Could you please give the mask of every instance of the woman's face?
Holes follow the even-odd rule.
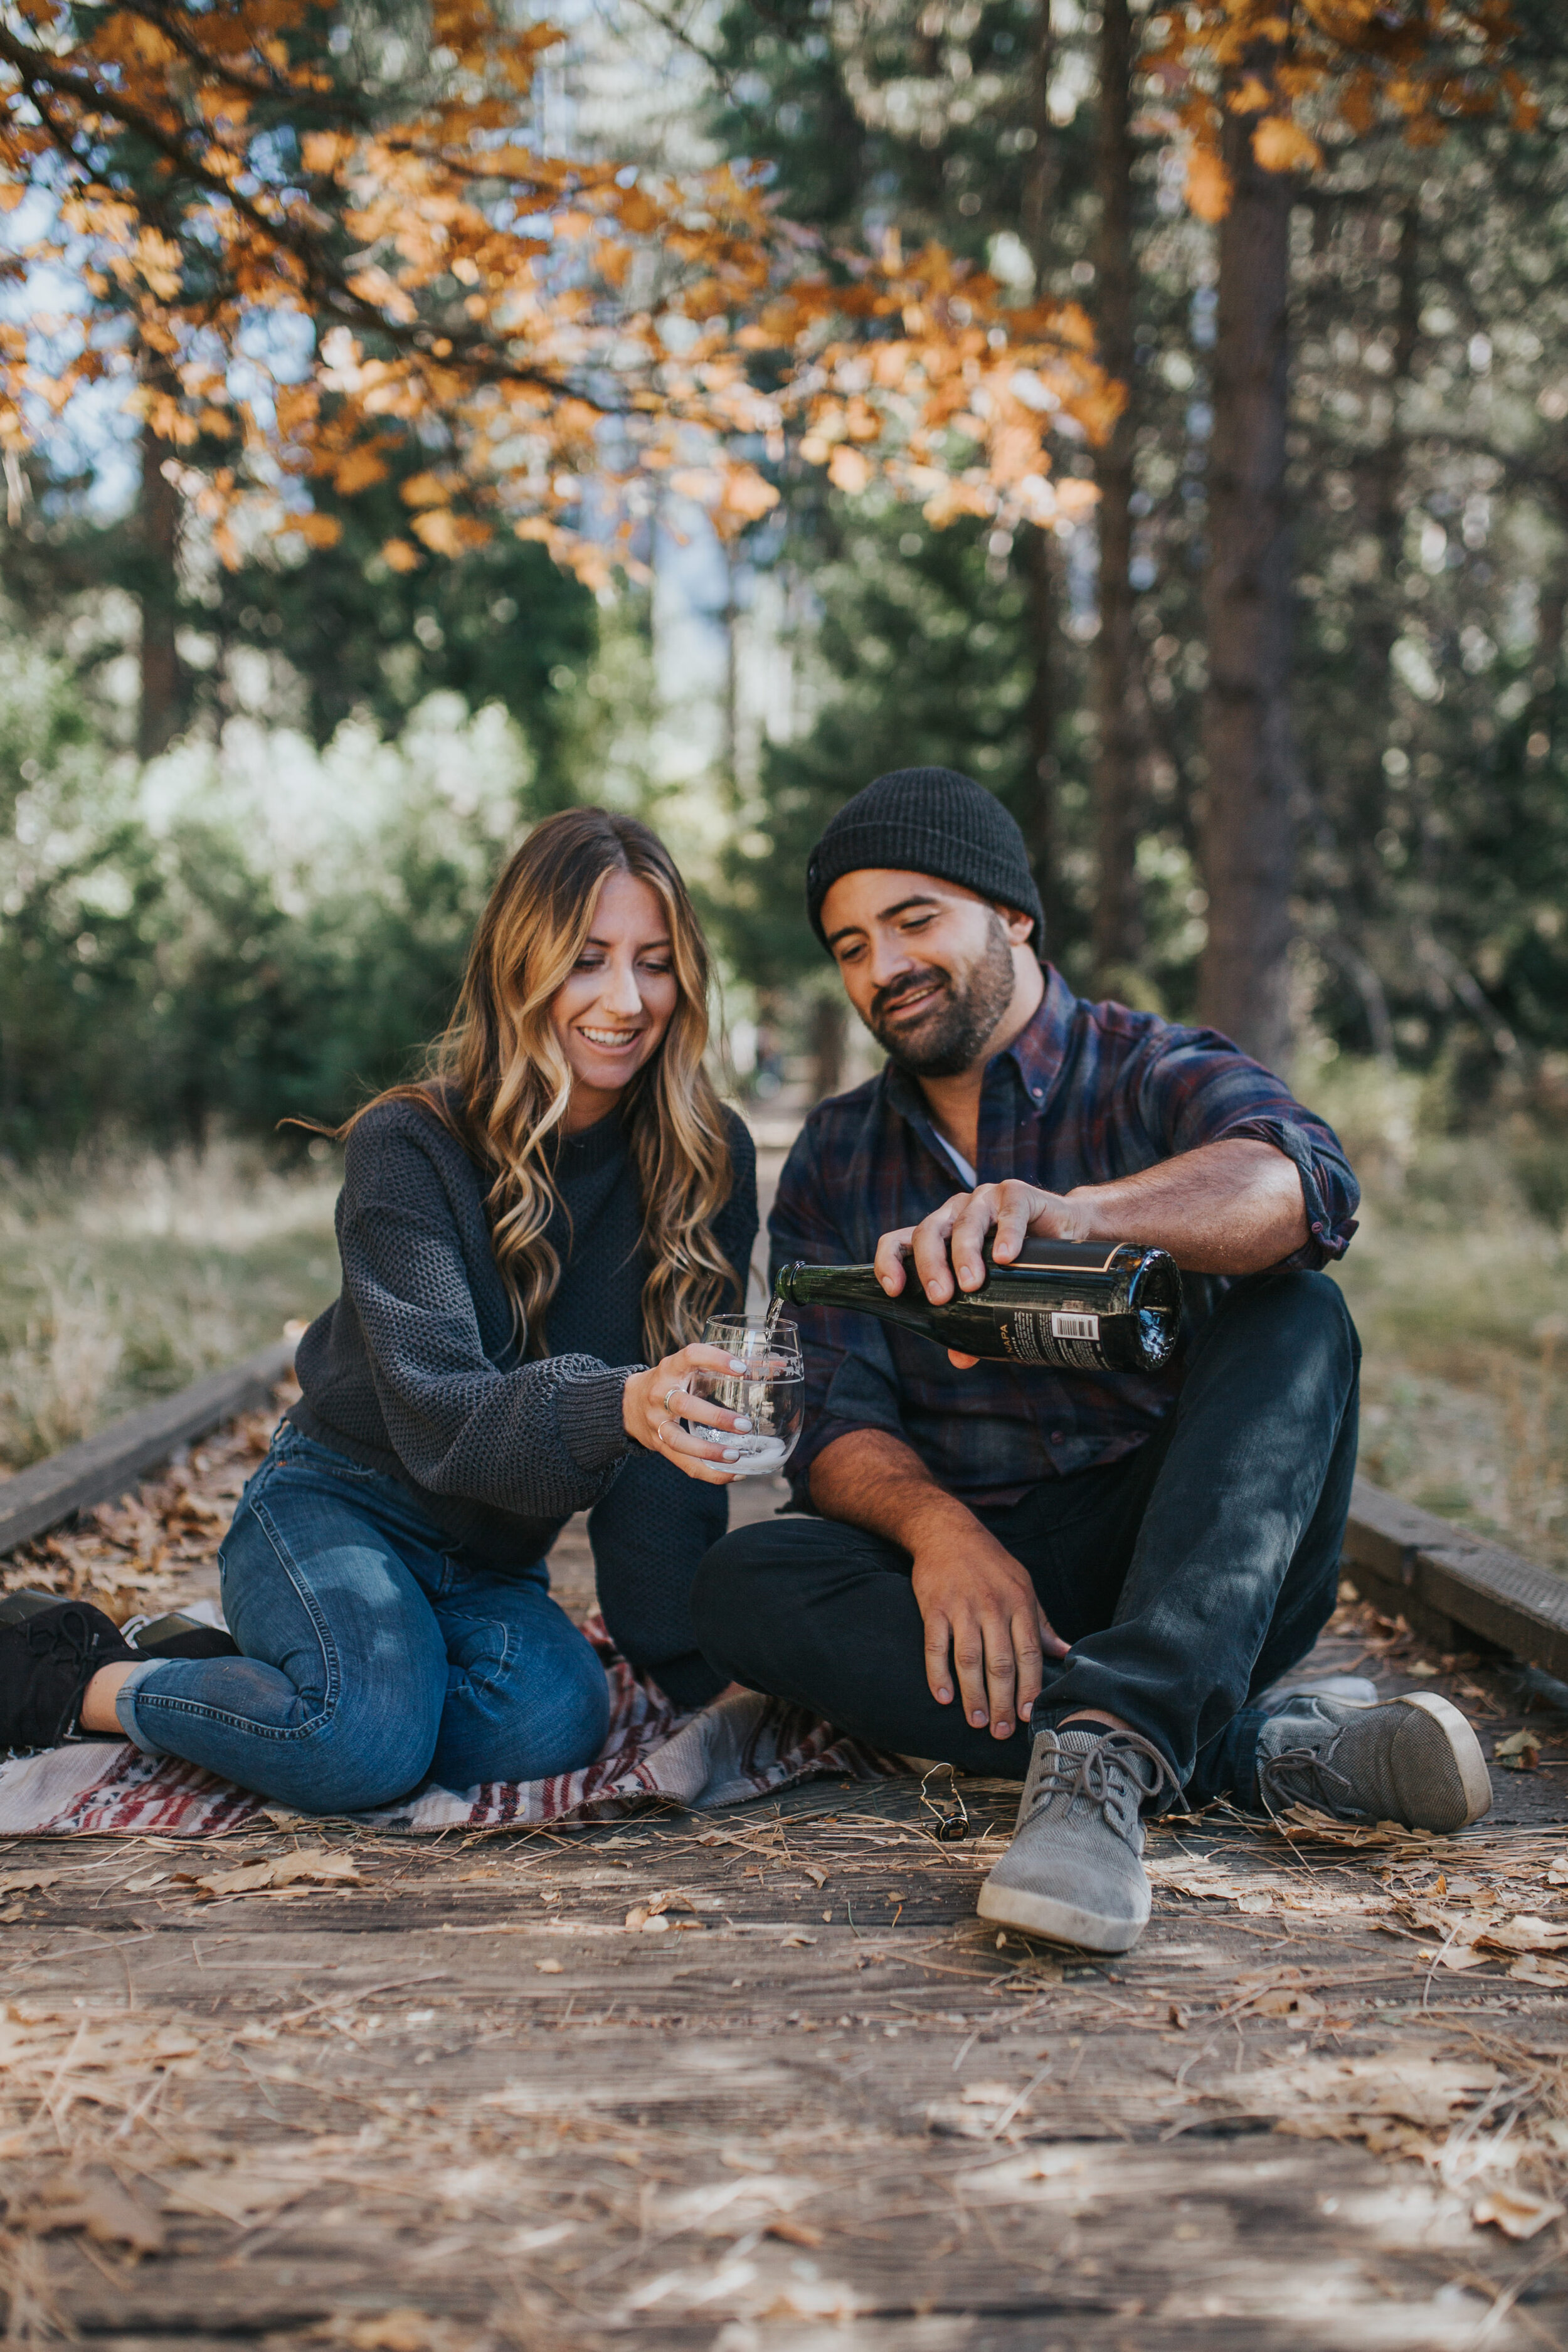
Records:
[[[551,1017],[573,1075],[573,1098],[566,1126],[576,1130],[606,1115],[634,1075],[658,1050],[676,1006],[678,992],[668,924],[660,898],[647,883],[623,871],[613,871],[603,884],[590,935],[574,969],[551,1003]]]

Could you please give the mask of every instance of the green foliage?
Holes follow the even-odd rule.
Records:
[[[352,716],[365,714],[386,735],[397,732],[411,709],[433,691],[456,691],[474,709],[498,702],[528,730],[536,750],[541,799],[549,806],[566,805],[574,796],[566,764],[572,695],[578,675],[592,667],[598,617],[591,593],[559,571],[541,547],[500,531],[487,546],[457,561],[432,556],[408,537],[409,512],[397,484],[416,468],[412,455],[388,452],[396,468],[386,481],[345,499],[321,485],[314,503],[342,526],[338,543],[288,564],[260,549],[239,572],[215,575],[199,625],[215,645],[215,665],[220,671],[236,645],[283,658],[294,675],[308,731],[320,747]],[[393,539],[417,549],[416,567],[395,571],[380,551]]]
[[[342,524],[339,542],[324,550],[263,541],[234,572],[211,561],[189,531],[184,577],[161,580],[130,519],[99,523],[83,506],[84,483],[36,475],[36,510],[20,528],[0,529],[0,568],[16,614],[27,614],[29,634],[66,656],[107,731],[114,731],[117,713],[106,693],[134,626],[127,599],[167,601],[181,634],[183,698],[174,730],[219,729],[236,712],[260,706],[299,726],[321,749],[348,719],[366,719],[384,736],[396,734],[411,711],[432,692],[458,692],[473,710],[498,702],[525,729],[534,748],[537,797],[542,806],[568,805],[574,796],[574,751],[582,733],[574,688],[594,665],[601,627],[592,593],[557,570],[539,546],[501,532],[487,546],[453,562],[417,549],[415,568],[397,572],[381,554],[387,540],[408,540],[409,511],[396,488],[414,465],[405,455],[388,481],[347,499],[321,486],[315,503]]]
[[[830,683],[811,730],[794,741],[766,746],[758,793],[739,808],[737,826],[721,858],[727,896],[714,914],[739,975],[758,987],[779,988],[823,968],[823,956],[804,914],[804,874],[810,848],[834,809],[877,774],[909,764],[949,764],[974,773],[1024,816],[1026,793],[1024,709],[1029,669],[1020,637],[1022,594],[1016,582],[988,577],[984,537],[969,525],[933,533],[906,509],[835,501],[819,528],[834,552],[812,575],[822,614],[815,649]]]
[[[714,131],[731,154],[765,157],[773,164],[792,217],[829,230],[896,224],[907,247],[936,236],[952,250],[981,261],[998,226],[1016,229],[1027,208],[1028,182],[1038,155],[1030,58],[1037,35],[1037,10],[1012,0],[952,10],[933,9],[926,0],[890,0],[875,9],[827,13],[814,0],[777,0],[777,5],[729,7],[721,20],[717,54],[724,81],[712,114]]]
[[[216,1120],[265,1130],[285,1117],[340,1119],[367,1088],[403,1075],[449,1010],[471,929],[501,856],[531,798],[532,765],[524,738],[498,705],[471,717],[456,696],[428,698],[394,744],[362,723],[342,729],[322,756],[300,737],[231,728],[221,749],[194,744],[145,770],[110,757],[82,727],[64,669],[0,645],[0,1149],[17,1155],[69,1148],[105,1126],[200,1140]]]

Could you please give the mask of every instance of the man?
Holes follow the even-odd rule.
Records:
[[[808,866],[808,910],[856,1010],[890,1057],[880,1076],[814,1111],[786,1161],[770,1225],[773,1263],[874,1263],[889,1295],[918,1279],[934,1302],[979,1286],[986,1236],[1005,1262],[1029,1235],[1163,1245],[1183,1266],[1191,1332],[1180,1364],[1148,1377],[980,1363],[861,1315],[800,1309],[809,1418],[790,1473],[800,1517],[731,1532],[705,1557],[693,1595],[700,1641],[713,1664],[746,1684],[800,1703],[879,1747],[1025,1780],[1015,1839],[979,1898],[982,1916],[1105,1953],[1129,1948],[1149,1916],[1141,1816],[1177,1794],[1273,1808],[1301,1799],[1344,1816],[1454,1831],[1488,1809],[1490,1783],[1474,1733],[1456,1708],[1432,1695],[1377,1706],[1371,1685],[1276,1685],[1309,1652],[1332,1608],[1354,1463],[1359,1345],[1340,1290],[1320,1269],[1350,1242],[1359,1192],[1336,1137],[1272,1076],[1216,1034],[1079,999],[1040,958],[1044,920],[1020,832],[993,794],[952,771],[920,768],[879,778],[832,819]]]

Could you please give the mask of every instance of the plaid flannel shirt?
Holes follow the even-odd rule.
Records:
[[[1359,1189],[1336,1136],[1271,1074],[1215,1032],[1171,1024],[1152,1014],[1078,999],[1049,966],[1043,1005],[1015,1043],[986,1064],[979,1117],[977,1171],[981,1182],[1016,1178],[1057,1192],[1112,1181],[1224,1138],[1261,1138],[1289,1157],[1300,1173],[1310,1238],[1285,1264],[1315,1268],[1342,1256],[1354,1231]],[[859,1427],[883,1430],[906,1441],[946,1487],[974,1507],[1009,1505],[1041,1480],[1112,1461],[1144,1442],[1171,1407],[1181,1381],[1176,1365],[1152,1375],[1068,1373],[990,1360],[960,1371],[931,1341],[859,1315],[796,1306],[805,1364],[806,1428],[788,1469],[797,1505],[808,1507],[809,1465],[833,1439]],[[889,1064],[875,1079],[816,1108],[789,1153],[769,1223],[772,1273],[795,1258],[814,1264],[867,1264],[882,1233],[914,1224],[965,1186],[937,1132],[917,1083]],[[1189,1321],[1202,1321],[1223,1283],[1184,1276]]]

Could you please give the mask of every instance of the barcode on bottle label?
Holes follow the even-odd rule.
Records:
[[[1098,1341],[1100,1335],[1100,1317],[1096,1314],[1053,1311],[1050,1318],[1052,1337],[1064,1339]]]

